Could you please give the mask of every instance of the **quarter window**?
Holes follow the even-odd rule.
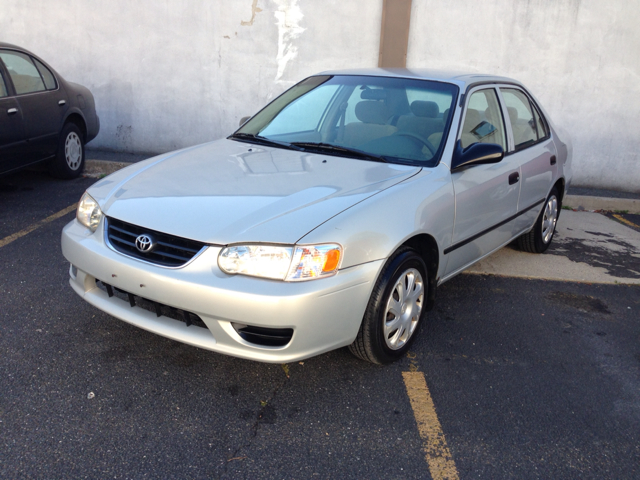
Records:
[[[34,64],[28,56],[17,52],[0,52],[0,58],[4,63],[8,71],[17,95],[36,92],[45,90],[45,85],[39,73]]]
[[[477,91],[472,94],[468,103],[461,135],[461,142],[463,149],[474,143],[492,143],[500,145],[504,149],[506,149],[505,136],[505,129],[499,104],[495,90],[491,88]]]
[[[537,129],[538,139],[542,139],[548,136],[549,132],[546,124],[538,110],[534,104],[533,108],[536,124]]]
[[[8,96],[8,94],[4,80],[0,74],[0,98]]]
[[[34,58],[33,60],[41,76],[44,81],[46,89],[48,90],[52,90],[56,88],[56,81],[53,75],[50,70],[41,63],[41,62]]]
[[[531,105],[528,98],[522,91],[515,89],[501,89],[502,94],[506,105],[514,137],[515,149],[518,150],[526,147],[536,142],[539,138],[535,120],[531,109]]]

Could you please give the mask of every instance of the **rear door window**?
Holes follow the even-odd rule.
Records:
[[[502,88],[501,92],[506,105],[513,133],[515,150],[519,150],[527,147],[535,143],[539,140],[538,132],[529,99],[521,90]]]
[[[31,60],[28,56],[18,52],[0,51],[0,57],[5,65],[13,83],[17,95],[47,90],[40,74]]]

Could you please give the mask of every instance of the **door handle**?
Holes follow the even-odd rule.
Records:
[[[60,100],[58,103],[58,105],[62,106],[66,104],[66,100]]]
[[[509,185],[512,185],[518,182],[519,180],[519,172],[515,172],[509,175]]]
[[[557,160],[555,155],[552,155],[550,158],[550,165],[555,165]]]
[[[17,108],[11,108],[7,110],[7,113],[10,115],[14,114],[18,112]]]

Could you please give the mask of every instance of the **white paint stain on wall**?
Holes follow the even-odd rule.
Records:
[[[276,58],[277,66],[277,71],[275,81],[281,84],[290,84],[294,83],[282,80],[287,64],[297,56],[298,48],[293,42],[306,30],[299,25],[303,17],[303,13],[298,4],[298,0],[274,0],[278,7],[274,14],[278,31],[278,50]]]

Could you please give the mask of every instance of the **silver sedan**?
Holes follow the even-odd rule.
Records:
[[[324,73],[307,78],[279,96],[227,138],[155,157],[110,175],[89,188],[80,201],[76,218],[63,229],[61,249],[70,263],[70,286],[85,300],[109,314],[144,329],[189,344],[233,356],[267,362],[286,362],[304,359],[345,345],[362,360],[387,364],[406,353],[434,303],[436,287],[514,239],[525,252],[542,253],[548,248],[571,177],[571,145],[527,89],[513,79],[482,75],[453,75],[432,71],[368,70]]]

